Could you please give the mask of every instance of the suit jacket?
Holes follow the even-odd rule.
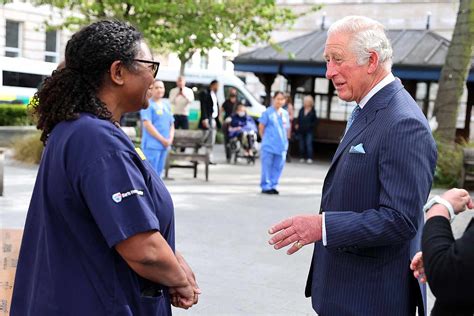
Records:
[[[213,101],[209,89],[207,89],[200,92],[199,96],[201,112],[201,116],[199,122],[199,128],[201,129],[205,129],[202,123],[203,120],[208,119],[208,120],[212,119],[213,111]],[[219,119],[219,112],[216,118],[216,122],[217,128],[220,128],[221,126]],[[219,106],[217,106],[218,112],[219,110]]]
[[[420,247],[421,232],[423,221],[422,207],[429,194],[437,157],[436,146],[426,119],[416,103],[396,79],[376,93],[366,104],[338,147],[324,183],[320,210],[324,212],[327,247],[320,242],[316,243],[305,295],[311,295],[313,307],[320,315],[410,315],[410,308],[414,294],[409,289],[414,286],[419,296],[419,290],[409,268],[411,258]],[[362,143],[366,154],[350,153],[351,147]]]
[[[448,220],[441,216],[436,216],[429,219],[426,223],[424,228],[422,242],[423,256],[425,271],[431,289],[436,298],[435,306],[432,311],[432,316],[448,316],[474,315],[474,244],[474,220],[471,220],[466,230],[461,238],[457,240],[454,239],[450,224]]]

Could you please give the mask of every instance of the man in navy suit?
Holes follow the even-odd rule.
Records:
[[[324,53],[327,63],[326,77],[332,81],[341,100],[357,102],[324,182],[320,211],[318,215],[304,215],[292,217],[273,226],[269,231],[273,236],[269,242],[277,249],[293,244],[287,254],[291,254],[308,244],[315,243],[312,262],[305,295],[311,296],[314,310],[320,315],[364,315],[415,315],[417,307],[420,316],[424,314],[422,295],[424,290],[410,273],[409,262],[419,248],[423,219],[422,209],[430,191],[437,156],[435,143],[426,120],[416,103],[391,72],[392,49],[381,24],[368,18],[351,16],[336,22],[329,29]]]

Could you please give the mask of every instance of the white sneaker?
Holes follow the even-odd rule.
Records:
[[[303,159],[302,157],[299,161],[300,163],[304,163],[305,161],[304,157]]]
[[[307,161],[307,164],[312,164],[313,162],[313,160],[311,159],[307,159],[306,163]]]

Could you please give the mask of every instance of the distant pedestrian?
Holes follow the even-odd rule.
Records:
[[[221,109],[221,113],[223,113],[223,118],[224,120],[232,116],[236,110],[237,104],[238,104],[237,93],[236,89],[232,88],[230,90],[229,88],[229,93],[228,97],[224,102],[222,105]]]
[[[176,83],[177,85],[176,87],[170,90],[169,97],[171,104],[175,120],[174,123],[176,129],[189,129],[189,109],[190,105],[194,100],[194,95],[193,90],[185,86],[186,82],[185,77],[179,76]]]
[[[257,128],[254,119],[247,114],[245,105],[239,104],[234,114],[232,115],[230,125],[228,129],[229,134],[228,137],[230,138],[237,137],[241,144],[244,150],[244,156],[253,157],[254,153],[253,150],[257,132]]]
[[[217,93],[219,85],[218,80],[212,80],[208,88],[200,93],[199,97],[201,105],[201,116],[199,122],[199,128],[208,132],[208,136],[207,140],[209,147],[210,154],[211,164],[216,164],[213,160],[212,150],[215,143],[216,136],[217,130],[221,127],[219,119],[219,106],[217,97]]]
[[[173,141],[175,128],[173,124],[174,118],[168,101],[163,99],[165,92],[165,88],[164,83],[160,80],[156,80],[151,88],[152,97],[148,100],[150,105],[147,109],[142,109],[140,112],[141,119],[143,123],[142,141],[141,146],[145,155],[159,176],[161,177],[165,164],[168,151]]]
[[[287,111],[289,116],[290,124],[289,123],[290,129],[289,140],[287,153],[286,158],[286,162],[291,162],[291,152],[292,144],[291,140],[294,139],[293,123],[294,119],[294,106],[292,98],[290,94],[286,92],[285,97],[286,97],[285,102],[283,106],[283,109]]]
[[[280,91],[276,91],[273,98],[273,103],[262,115],[260,119],[259,129],[259,133],[262,138],[261,153],[262,168],[261,171],[261,188],[263,194],[279,194],[277,187],[284,166],[288,148],[288,139],[290,136],[290,119],[287,111],[282,108],[285,102],[285,94]]]
[[[300,110],[298,115],[297,122],[295,125],[295,131],[297,135],[299,141],[300,159],[300,163],[305,161],[309,164],[312,163],[313,153],[313,140],[314,130],[317,123],[317,119],[316,114],[314,108],[314,100],[312,96],[308,95],[303,98],[303,106]]]
[[[228,98],[224,102],[221,107],[220,111],[223,115],[222,126],[222,130],[224,137],[224,141],[225,151],[227,162],[230,162],[231,158],[231,152],[228,134],[229,125],[231,121],[231,117],[234,113],[238,104],[237,94],[237,90],[234,88],[230,88],[228,92]]]

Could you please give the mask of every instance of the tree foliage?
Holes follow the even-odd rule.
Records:
[[[142,0],[128,0],[124,2],[120,0],[32,0],[37,5],[51,5],[61,10],[65,15],[64,24],[58,26],[74,29],[100,19],[109,18],[115,18],[127,21],[135,25],[143,32],[149,43],[153,48],[161,52],[176,52],[181,62],[182,72],[184,65],[192,56],[197,51],[204,53],[215,47],[225,51],[231,50],[234,43],[239,42],[246,46],[261,43],[271,42],[271,32],[281,26],[291,25],[298,16],[289,9],[277,6],[274,0],[179,0],[175,1],[163,0],[146,1]],[[320,8],[312,7],[311,12]]]

